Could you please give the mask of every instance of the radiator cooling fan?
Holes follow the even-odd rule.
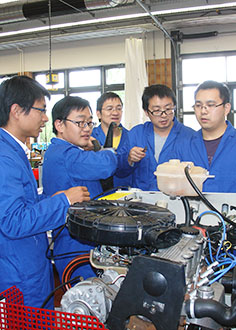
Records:
[[[175,215],[167,209],[157,206],[145,203],[119,200],[103,200],[101,201],[92,201],[75,204],[69,208],[67,222],[68,230],[73,237],[90,241],[99,244],[108,245],[137,247],[152,246],[157,248],[169,246],[177,243],[181,236],[181,231],[175,227]]]

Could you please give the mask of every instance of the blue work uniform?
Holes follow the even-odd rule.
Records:
[[[127,175],[127,170],[128,166],[126,166],[126,170],[122,169],[124,163],[123,162],[119,170],[119,174],[116,173],[113,177],[113,179],[114,187],[123,186],[131,186],[131,181],[132,177],[131,175]],[[123,153],[125,150],[128,151],[127,147],[128,145],[128,130],[122,126],[122,124],[118,125],[122,130],[122,132],[120,142],[118,147],[116,151],[119,154]],[[105,144],[106,136],[103,131],[101,125],[98,125],[100,126],[94,128],[92,134],[92,136],[98,140],[102,147]],[[126,154],[126,159],[128,156],[128,154]]]
[[[227,128],[220,141],[210,165],[209,165],[206,148],[204,142],[201,129],[195,133],[189,141],[183,145],[179,145],[177,157],[181,160],[184,161],[189,161],[193,162],[195,166],[200,166],[208,170],[210,175],[214,175],[214,178],[209,178],[204,182],[203,187],[203,192],[236,192],[236,129],[232,126],[230,122],[226,121],[227,125]]]
[[[176,118],[174,118],[174,123],[172,128],[168,136],[160,153],[158,163],[155,157],[154,132],[154,128],[152,122],[145,122],[144,124],[140,124],[134,127],[129,131],[129,135],[130,149],[136,146],[142,148],[146,148],[146,155],[140,162],[134,163],[134,167],[132,177],[132,187],[141,189],[145,191],[154,191],[158,190],[156,177],[154,174],[158,165],[176,157],[174,152],[176,145],[180,144],[182,140],[187,140],[194,134],[194,130],[178,122]]]
[[[46,257],[46,252],[48,245],[48,241],[46,231],[59,227],[65,223],[66,215],[69,205],[68,200],[64,193],[59,194],[51,198],[45,198],[45,196],[38,195],[36,182],[28,159],[22,147],[12,136],[2,129],[0,129],[0,220],[0,292],[14,285],[22,291],[25,305],[36,307],[40,307],[44,301],[54,288],[52,266],[50,262]],[[53,308],[53,303],[51,300],[51,304],[46,305],[46,308]]]
[[[99,152],[90,151],[86,151],[64,140],[57,138],[53,138],[49,147],[45,153],[43,165],[43,178],[42,178],[44,193],[47,195],[52,195],[57,191],[68,189],[75,186],[87,186],[91,198],[92,198],[103,192],[99,179],[105,179],[110,176],[115,172],[117,165],[117,156],[111,150],[97,151]],[[61,279],[64,270],[69,261],[81,253],[90,251],[95,246],[89,242],[80,241],[71,237],[67,228],[64,228],[57,238],[55,239],[54,248],[54,255],[63,254],[70,252],[79,252],[68,256],[55,257],[55,264]],[[81,276],[85,279],[95,275],[89,263],[74,271],[72,278],[76,276]],[[53,235],[56,236],[56,230]]]

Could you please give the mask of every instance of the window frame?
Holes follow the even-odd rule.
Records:
[[[50,89],[50,93],[55,94],[60,94],[63,92],[65,96],[74,93],[79,93],[86,92],[97,91],[101,92],[101,94],[108,91],[119,90],[124,90],[125,83],[115,84],[110,84],[109,86],[106,82],[106,73],[109,69],[118,68],[125,68],[125,64],[121,63],[120,64],[108,65],[99,66],[83,67],[70,68],[68,69],[53,70],[53,73],[58,73],[63,72],[64,74],[64,88],[61,88],[56,91]],[[74,71],[78,71],[95,70],[93,69],[97,69],[101,70],[101,78],[100,85],[91,86],[79,87],[70,87],[69,84],[69,73]],[[38,74],[46,74],[49,72],[47,71],[38,71],[40,72],[35,71],[33,74],[34,79]]]
[[[62,95],[66,96],[73,94],[85,93],[90,92],[98,92],[102,94],[109,91],[124,91],[125,83],[111,84],[108,85],[106,81],[106,73],[109,69],[118,68],[125,68],[125,64],[121,63],[120,64],[108,65],[99,66],[83,67],[70,68],[68,69],[53,70],[53,72],[58,74],[62,72],[64,73],[64,87],[56,89],[57,90],[52,89],[48,89],[51,95],[64,94]],[[69,82],[69,76],[70,72],[76,71],[97,70],[97,69],[101,71],[100,85],[90,86],[70,87]],[[33,73],[33,78],[36,78],[37,75],[45,74],[46,75],[49,71],[42,71]],[[96,119],[96,109],[93,108],[93,113]],[[51,114],[49,111],[48,115],[51,116]]]
[[[183,81],[183,60],[188,59],[206,58],[213,57],[223,57],[236,56],[236,51],[222,51],[218,52],[208,52],[189,54],[180,54],[180,66],[179,70],[180,76],[179,82],[180,80],[179,87],[179,94],[178,117],[181,122],[184,122],[184,117],[189,115],[193,115],[195,111],[184,111],[183,93],[183,89],[186,87],[193,87],[197,88],[198,84],[199,83],[193,84],[184,84]],[[223,81],[223,83],[227,84],[228,87],[230,91],[231,99],[231,110],[228,116],[228,120],[230,121],[233,126],[236,126],[236,120],[234,119],[236,116],[236,109],[233,109],[234,105],[236,101],[234,98],[235,95],[234,95],[233,91],[236,90],[236,78],[235,76],[235,81]],[[226,69],[227,70],[227,66]]]

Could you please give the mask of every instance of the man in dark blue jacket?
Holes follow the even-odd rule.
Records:
[[[97,152],[84,150],[90,143],[90,138],[94,124],[92,112],[88,101],[79,97],[67,96],[55,104],[52,110],[53,130],[57,137],[51,140],[51,143],[44,156],[43,169],[43,187],[45,194],[50,196],[58,190],[68,189],[70,187],[81,185],[87,187],[92,199],[103,191],[99,180],[107,178],[115,173],[118,161],[117,156],[113,150],[109,149],[105,149]],[[75,252],[79,253],[91,250],[94,246],[85,242],[74,239],[70,236],[67,228],[64,228],[55,240],[54,245],[54,254],[59,256],[55,258],[55,264],[61,279],[64,270],[68,263],[76,256]],[[94,276],[91,266],[86,264],[74,271],[72,277],[81,276],[86,279],[88,277]],[[55,231],[53,237],[56,237],[57,233]]]
[[[195,95],[195,102],[193,106],[197,120],[202,127],[191,139],[187,144],[179,145],[179,152],[178,156],[181,160],[192,161],[196,166],[200,166],[208,170],[210,174],[216,176],[213,178],[208,178],[203,185],[203,191],[208,192],[236,192],[236,176],[235,172],[236,166],[236,130],[226,119],[231,109],[230,98],[230,93],[228,87],[224,84],[214,81],[205,81],[196,88]]]
[[[113,92],[106,92],[99,97],[97,101],[97,116],[100,122],[100,126],[93,128],[92,136],[98,140],[102,146],[104,146],[108,132],[109,127],[112,122],[116,124],[116,127],[113,128],[113,134],[112,145],[110,146],[116,149],[118,153],[123,153],[124,148],[128,145],[128,131],[121,123],[122,114],[123,110],[123,103],[119,95]],[[116,175],[113,176],[113,187],[124,186],[131,186],[131,176],[126,174],[128,173],[121,169],[120,170],[119,177]]]
[[[36,307],[40,307],[44,301],[54,288],[52,265],[46,257],[46,252],[48,245],[46,231],[57,228],[64,225],[68,208],[72,203],[90,200],[89,194],[86,187],[77,187],[57,193],[52,197],[46,197],[38,194],[36,181],[26,154],[28,149],[25,143],[27,138],[32,137],[37,138],[48,120],[46,113],[46,104],[45,97],[50,97],[48,91],[33,79],[25,76],[16,76],[3,82],[0,87],[0,204],[0,292],[5,290],[14,285],[22,291],[25,305]],[[53,309],[53,302],[45,306]]]
[[[130,165],[133,165],[132,187],[136,187],[146,191],[153,191],[158,190],[156,177],[154,173],[158,165],[176,157],[175,152],[176,146],[189,139],[196,132],[190,128],[185,126],[177,121],[175,117],[176,105],[176,99],[173,91],[168,86],[157,84],[145,88],[142,98],[142,105],[146,115],[151,120],[132,128],[129,132],[129,140],[130,144],[129,161]]]

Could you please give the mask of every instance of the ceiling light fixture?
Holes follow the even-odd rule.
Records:
[[[12,2],[16,2],[16,0],[0,0],[0,5],[3,4],[9,3]]]
[[[109,22],[113,21],[130,19],[135,18],[144,17],[148,15],[144,13],[139,13],[141,14],[135,14],[118,16],[114,17],[104,18],[93,19],[77,22],[64,23],[60,24],[56,24],[51,26],[51,29],[56,29],[65,28],[69,27],[86,25],[93,24]],[[0,38],[3,37],[15,35],[24,34],[29,33],[46,31],[48,27],[38,27],[34,28],[31,28],[22,30],[7,32],[0,33]]]
[[[48,14],[48,20],[49,38],[49,71],[47,75],[46,76],[46,84],[49,85],[53,86],[55,84],[59,82],[59,78],[58,74],[52,72],[52,64],[51,66],[52,58],[52,43],[51,26],[51,0],[48,0],[48,9],[49,7]]]
[[[162,15],[179,13],[192,12],[204,10],[215,9],[220,9],[234,7],[236,6],[236,2],[230,2],[228,3],[217,4],[207,5],[197,6],[182,8],[171,9],[167,10],[155,11],[152,12],[153,15]]]
[[[93,19],[76,22],[65,23],[52,25],[50,29],[57,29],[71,27],[76,26],[89,25],[93,24],[110,22],[115,21],[119,21],[137,18],[147,17],[149,15],[146,13],[135,13],[137,14],[121,15],[122,16],[109,17]],[[159,16],[163,15],[179,13],[192,12],[204,10],[226,8],[236,7],[236,2],[229,2],[229,3],[209,5],[191,7],[183,8],[172,9],[157,11],[152,11],[151,14],[154,15],[159,15]],[[32,28],[15,31],[7,32],[0,33],[0,38],[15,35],[46,31],[48,27],[35,27],[37,28]]]

